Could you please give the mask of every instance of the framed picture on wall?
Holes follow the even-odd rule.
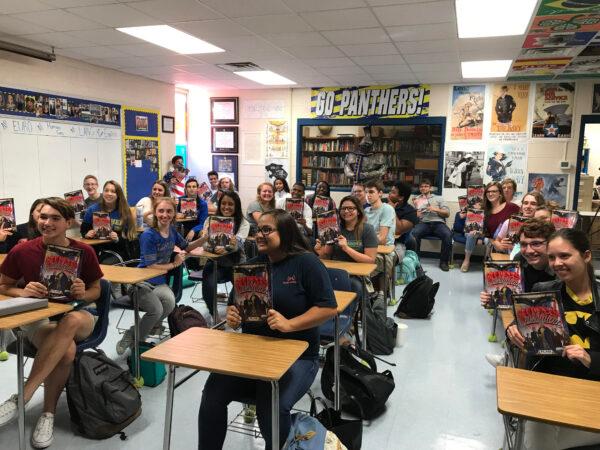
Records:
[[[238,153],[238,127],[212,127],[211,131],[212,153]]]
[[[170,116],[164,116],[163,114],[162,119],[162,132],[165,133],[174,133],[175,131],[175,121],[174,117]]]
[[[218,173],[220,178],[226,176],[232,179],[237,189],[238,187],[238,155],[212,155],[212,169]]]
[[[210,97],[210,105],[211,123],[216,124],[239,124],[239,97]]]

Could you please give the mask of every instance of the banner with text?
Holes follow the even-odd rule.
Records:
[[[429,112],[429,106],[430,86],[425,84],[407,85],[364,86],[360,87],[331,87],[313,88],[311,95],[311,118],[346,119],[365,117],[398,118],[428,117]]]

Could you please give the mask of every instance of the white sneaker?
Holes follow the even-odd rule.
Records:
[[[10,398],[0,405],[0,426],[6,425],[18,417],[18,395],[14,393]]]
[[[127,349],[132,347],[134,339],[133,332],[130,328],[129,330],[125,331],[121,340],[117,342],[116,347],[117,354],[120,355],[124,354]]]
[[[36,426],[31,438],[31,445],[35,448],[41,449],[49,447],[53,442],[54,415],[53,413],[45,412],[39,418]]]
[[[504,354],[493,354],[489,353],[484,356],[487,361],[492,367],[503,366],[506,364],[506,355]]]

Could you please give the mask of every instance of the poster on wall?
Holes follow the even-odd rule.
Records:
[[[228,155],[212,155],[212,169],[218,173],[220,177],[226,176],[233,180],[235,186],[239,186],[238,181],[238,156]]]
[[[266,143],[266,158],[288,158],[288,122],[284,120],[270,120],[267,122]]]
[[[546,202],[552,201],[557,203],[559,208],[566,208],[566,203],[569,175],[570,174],[559,173],[561,174],[533,173],[529,173],[527,188],[528,186],[527,192],[537,191],[543,196]]]
[[[446,151],[445,154],[444,180],[444,188],[457,189],[466,189],[468,185],[478,185],[483,184],[483,178],[484,160],[485,152],[480,150],[476,151],[467,149],[465,150],[459,150],[457,145],[456,150]]]
[[[490,141],[485,159],[484,184],[491,182],[500,182],[506,178],[512,178],[517,184],[517,188],[516,197],[520,197],[524,192],[527,187],[525,177],[527,165],[527,143],[523,140],[516,140],[512,141]]]
[[[527,125],[529,94],[529,83],[500,83],[492,85],[492,95],[494,110],[492,113],[491,128],[490,133],[512,133],[525,135],[527,130]]]
[[[451,139],[456,140],[480,140],[482,137],[485,101],[485,85],[472,85],[468,86],[453,86],[452,103],[451,132]]]
[[[573,115],[573,109],[575,89],[575,83],[564,82],[562,83],[537,83],[535,89],[535,99],[533,115],[532,133],[532,137],[537,138],[571,138],[571,131]]]
[[[158,154],[158,141],[150,139],[133,139],[125,138],[125,147],[127,166],[139,168],[144,167],[144,163],[146,161],[151,172],[155,172],[158,178],[159,167]]]
[[[552,16],[566,14],[597,13],[600,13],[600,3],[596,0],[582,0],[578,1],[568,0],[542,0],[541,4],[537,12],[537,16]]]

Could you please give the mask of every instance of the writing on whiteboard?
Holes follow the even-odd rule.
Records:
[[[94,125],[76,125],[46,121],[23,119],[14,119],[2,119],[0,122],[0,130],[6,132],[17,134],[37,135],[63,137],[82,138],[108,140],[115,140],[120,139],[120,130],[113,127],[106,127]]]
[[[271,118],[275,119],[280,118],[284,118],[284,101],[280,100],[251,100],[242,102],[242,116],[246,118]]]

